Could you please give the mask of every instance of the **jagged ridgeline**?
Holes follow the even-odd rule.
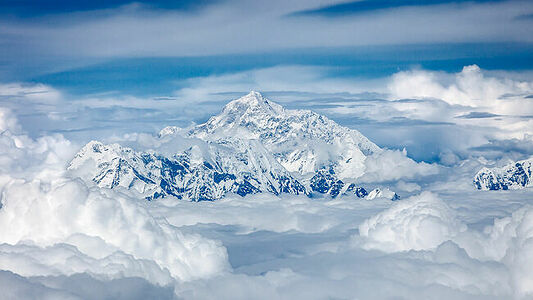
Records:
[[[477,189],[486,190],[498,190],[519,189],[533,186],[532,174],[533,170],[533,158],[528,158],[530,159],[515,162],[499,168],[482,168],[475,176],[473,182]]]
[[[313,196],[326,194],[335,197],[341,194],[349,194],[355,197],[386,197],[396,200],[399,196],[387,190],[375,190],[369,193],[362,187],[356,184],[356,179],[364,174],[366,156],[383,151],[356,130],[343,127],[325,117],[308,110],[289,110],[263,97],[260,93],[253,92],[227,104],[219,115],[213,116],[205,123],[190,129],[183,129],[173,126],[164,128],[157,137],[164,143],[175,139],[195,141],[192,146],[171,155],[158,153],[157,149],[150,151],[141,152],[116,144],[105,145],[94,140],[82,148],[69,165],[69,170],[84,179],[105,188],[122,188],[137,193],[150,200],[167,196],[194,201],[217,200],[231,192],[243,196],[256,193],[289,194]]]

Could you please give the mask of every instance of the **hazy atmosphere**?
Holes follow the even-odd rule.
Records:
[[[245,1],[217,0],[189,1],[106,1],[20,0],[0,2],[0,289],[5,299],[533,299],[533,2],[525,0],[472,0]]]

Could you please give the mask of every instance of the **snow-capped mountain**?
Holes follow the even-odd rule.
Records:
[[[227,104],[219,115],[212,117],[205,123],[189,129],[166,127],[158,134],[161,141],[176,139],[196,141],[192,146],[165,156],[156,150],[140,152],[115,144],[107,145],[94,141],[82,148],[69,165],[69,170],[83,178],[92,181],[100,187],[128,189],[139,193],[148,199],[152,199],[172,195],[182,199],[196,201],[220,199],[229,192],[243,195],[266,192],[278,195],[282,193],[315,195],[326,194],[335,197],[341,194],[362,198],[367,197],[368,191],[353,182],[364,173],[366,156],[383,151],[357,131],[339,125],[325,117],[307,110],[287,110],[256,92],[251,93]],[[389,195],[380,193],[377,197]]]
[[[251,91],[248,95],[228,103],[219,115],[211,117],[207,122],[193,128],[184,134],[188,136],[210,141],[215,141],[231,136],[243,139],[258,139],[288,171],[298,173],[302,175],[309,175],[320,169],[333,169],[339,178],[343,179],[348,178],[354,179],[360,177],[365,171],[364,161],[367,155],[380,152],[380,148],[369,140],[358,131],[341,126],[328,118],[308,110],[288,110],[277,104],[263,97],[260,93]],[[168,127],[160,131],[160,135],[176,132],[180,129]]]
[[[518,189],[533,186],[532,174],[533,170],[533,158],[528,158],[530,159],[515,162],[500,168],[482,168],[475,176],[473,182],[477,189],[486,190],[499,190]]]
[[[369,200],[372,200],[376,198],[386,198],[395,201],[400,199],[400,196],[396,193],[387,188],[383,189],[377,188],[368,193],[368,194],[365,198]]]
[[[166,157],[156,153],[135,151],[117,144],[105,145],[99,142],[93,141],[82,148],[71,162],[68,169],[87,180],[91,180],[101,187],[110,188],[121,187],[136,191],[149,199],[172,195],[178,198],[196,201],[221,199],[228,191],[242,196],[262,192],[268,192],[277,195],[282,193],[299,194],[306,193],[305,187],[280,165],[257,141],[228,140],[223,144],[216,144],[208,143],[207,147],[208,151],[203,151],[197,146],[193,146],[185,151]]]

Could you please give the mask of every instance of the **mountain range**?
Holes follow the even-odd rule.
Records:
[[[511,163],[502,167],[496,168],[482,168],[474,177],[473,182],[477,189],[484,190],[498,190],[519,189],[533,186],[532,174],[533,170],[533,157],[528,159]]]
[[[100,187],[125,189],[139,194],[149,200],[170,196],[193,201],[209,201],[222,198],[229,193],[234,193],[242,196],[259,193],[306,195],[310,197],[348,195],[360,198],[386,197],[395,200],[400,199],[397,194],[387,189],[376,189],[369,192],[356,182],[365,173],[365,159],[369,156],[384,151],[356,130],[341,126],[326,117],[308,110],[289,110],[267,99],[257,92],[252,93],[228,103],[218,115],[212,117],[205,123],[187,129],[171,126],[162,129],[157,138],[160,143],[172,143],[182,145],[171,151],[158,150],[138,151],[116,144],[107,145],[97,141],[91,141],[81,149],[70,163],[68,169],[87,181],[91,181]]]

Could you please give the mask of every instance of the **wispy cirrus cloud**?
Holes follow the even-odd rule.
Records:
[[[2,55],[12,59],[20,59],[38,54],[44,57],[60,56],[79,57],[181,56],[238,53],[253,53],[305,47],[345,47],[350,46],[425,43],[475,42],[533,42],[529,32],[530,24],[528,20],[515,20],[517,16],[533,11],[533,4],[525,1],[471,2],[459,6],[453,3],[443,3],[437,7],[423,5],[402,7],[394,11],[386,10],[367,15],[329,19],[284,17],[289,13],[319,7],[325,3],[321,1],[291,1],[289,5],[277,1],[271,2],[223,1],[208,5],[194,13],[177,10],[156,10],[143,6],[122,6],[114,9],[90,11],[73,14],[59,14],[52,18],[44,16],[36,19],[6,18],[1,22],[0,36],[3,40]]]
[[[50,15],[54,15],[77,12],[103,10],[107,10],[125,6],[136,6],[154,9],[170,10],[193,11],[210,5],[220,1],[216,0],[188,1],[190,0],[172,1],[165,0],[153,1],[112,0],[102,1],[101,0],[91,1],[77,1],[47,0],[43,1],[21,0],[16,1],[4,1],[3,10],[1,14],[8,15],[14,15],[22,17],[40,17]]]
[[[395,1],[391,0],[363,1],[353,1],[346,3],[342,3],[329,6],[325,6],[315,9],[297,12],[291,15],[296,16],[317,15],[330,17],[337,16],[360,14],[377,11],[405,7],[430,6],[450,4],[471,3],[483,3],[500,2],[505,0],[429,0],[425,1],[409,0]]]

